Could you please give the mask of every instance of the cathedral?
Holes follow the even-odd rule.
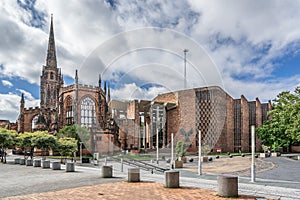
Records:
[[[50,133],[55,135],[60,129],[67,125],[80,124],[81,126],[85,126],[91,129],[96,133],[109,133],[113,135],[115,131],[109,117],[108,107],[108,103],[110,100],[110,89],[105,81],[103,89],[102,86],[101,75],[99,75],[99,80],[96,87],[94,86],[79,84],[79,77],[76,69],[74,80],[76,81],[73,85],[65,86],[64,85],[63,77],[57,63],[53,23],[53,18],[51,15],[51,20],[46,62],[42,69],[42,73],[40,77],[40,107],[31,108],[25,108],[25,104],[24,95],[21,96],[20,109],[20,113],[17,121],[18,127],[18,132],[48,131]],[[93,139],[97,140],[97,137],[95,133]],[[110,138],[107,140],[114,140]]]
[[[199,133],[201,132],[201,143],[213,152],[221,151],[232,152],[249,152],[251,148],[251,126],[260,127],[268,117],[267,113],[271,109],[271,103],[261,103],[258,98],[254,101],[249,101],[242,95],[240,99],[234,99],[221,88],[214,86],[190,89],[157,95],[153,100],[142,100],[120,101],[110,99],[110,89],[105,81],[102,88],[101,74],[96,86],[79,84],[79,77],[76,69],[74,77],[75,83],[65,87],[61,70],[57,64],[53,24],[53,19],[51,15],[51,20],[46,62],[42,69],[42,73],[40,77],[40,107],[31,108],[25,108],[25,101],[22,93],[20,105],[20,112],[17,122],[18,133],[45,130],[54,135],[65,126],[76,124],[90,128],[89,153],[110,153],[124,149],[136,150],[147,149],[154,149],[158,146],[161,149],[170,147],[172,134],[175,142],[184,141],[188,151],[197,152],[199,141]],[[261,150],[260,140],[256,137],[256,152]]]

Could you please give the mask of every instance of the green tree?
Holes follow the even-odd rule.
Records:
[[[7,156],[6,150],[9,148],[13,148],[17,141],[17,135],[16,131],[8,130],[4,128],[0,128],[0,146],[1,162],[7,163],[6,162],[6,154]]]
[[[35,145],[34,142],[39,133],[35,132],[33,133],[29,132],[24,132],[26,133],[19,134],[18,137],[19,140],[18,145],[20,147],[23,149],[24,149],[25,153],[24,156],[26,160],[29,156],[32,160],[33,157],[33,154]]]
[[[87,127],[83,126],[83,127],[79,125],[73,125],[69,126],[66,126],[61,129],[57,134],[57,137],[60,138],[68,137],[73,138],[77,140],[77,144],[78,150],[80,147],[80,143],[81,141],[83,145],[82,148],[89,148],[90,136],[91,135],[90,131]]]
[[[300,144],[300,87],[297,87],[293,93],[288,91],[282,92],[274,99],[273,108],[272,110],[268,112],[269,119],[260,127],[258,128],[256,132],[258,136],[262,141],[264,145],[268,146],[275,150],[279,147],[288,147],[291,145]]]
[[[62,157],[65,156],[72,156],[74,152],[78,151],[77,140],[73,138],[66,137],[58,139],[58,144],[57,149],[61,155]],[[63,160],[63,158],[61,159]]]
[[[56,137],[52,135],[47,132],[43,131],[44,132],[35,132],[36,136],[32,138],[32,145],[37,148],[41,150],[42,150],[42,155],[45,159],[46,158],[45,153],[47,151],[51,149],[53,149],[52,150],[56,148],[58,144],[57,141]]]
[[[83,127],[79,125],[72,125],[70,126],[66,126],[61,129],[57,134],[58,139],[59,138],[62,138],[67,137],[76,139],[78,142],[78,147],[80,142],[84,142],[83,143],[86,147],[90,138],[90,130],[86,127],[85,126]]]

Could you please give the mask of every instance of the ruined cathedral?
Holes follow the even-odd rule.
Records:
[[[53,23],[53,18],[51,15],[51,20],[46,62],[42,69],[42,73],[40,77],[40,107],[31,108],[25,108],[25,102],[23,94],[22,94],[20,106],[20,113],[18,119],[18,132],[27,132],[42,131],[46,130],[50,133],[55,134],[62,128],[67,125],[78,124],[91,128],[95,126],[104,131],[108,131],[109,118],[108,111],[108,103],[110,100],[110,90],[105,81],[102,89],[101,77],[99,74],[99,79],[98,86],[92,86],[79,84],[79,78],[76,70],[74,79],[75,81],[74,85],[64,86],[63,77],[57,63]]]
[[[211,151],[221,150],[228,152],[249,152],[251,148],[251,126],[260,127],[268,117],[267,113],[271,109],[271,103],[261,103],[257,97],[255,101],[248,101],[242,94],[240,99],[234,99],[221,88],[216,86],[195,88],[157,95],[153,100],[142,100],[120,101],[110,99],[110,89],[105,81],[102,85],[100,74],[97,86],[80,85],[77,70],[75,72],[73,85],[65,86],[61,70],[57,64],[53,24],[53,19],[51,15],[50,32],[45,66],[43,66],[40,78],[40,106],[33,108],[25,108],[24,96],[21,97],[20,110],[17,127],[19,132],[32,132],[40,130],[45,130],[52,134],[56,133],[65,126],[75,124],[88,127],[91,132],[89,153],[109,153],[123,149],[143,149],[166,148],[170,147],[171,135],[174,134],[174,143],[184,141],[188,151],[196,151],[199,144],[198,132],[202,132],[201,143],[209,147]],[[256,137],[256,151],[261,151],[261,141]]]

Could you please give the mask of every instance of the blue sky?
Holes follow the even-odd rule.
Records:
[[[187,47],[188,70],[187,74],[189,87],[200,87],[215,83],[211,80],[217,79],[215,85],[221,85],[233,98],[239,98],[242,94],[249,100],[253,100],[257,97],[263,102],[274,99],[279,92],[294,89],[300,83],[300,1],[294,0],[281,1],[277,0],[244,0],[212,1],[178,0],[171,1],[151,0],[147,1],[131,0],[118,1],[110,0],[92,0],[82,1],[70,0],[67,4],[59,0],[44,1],[40,0],[31,1],[27,0],[5,0],[0,3],[0,119],[8,119],[14,122],[17,118],[21,93],[25,94],[26,107],[39,106],[39,86],[42,67],[45,63],[51,13],[53,13],[58,65],[62,70],[66,85],[72,84],[75,70],[79,69],[79,78],[82,83],[97,85],[97,77],[103,70],[96,71],[85,63],[91,60],[97,49],[103,62],[95,64],[104,66],[105,72],[102,77],[111,83],[113,97],[124,99],[133,98],[152,99],[156,94],[178,89],[182,89],[183,49]],[[152,49],[144,48],[137,50],[135,42],[141,44],[150,44]],[[160,35],[149,32],[148,27],[160,28]],[[209,64],[196,60],[202,56],[211,60]],[[130,31],[145,29],[143,33],[137,36]],[[115,52],[122,53],[122,48],[128,51],[120,56]],[[198,48],[193,47],[193,42],[198,44]]]

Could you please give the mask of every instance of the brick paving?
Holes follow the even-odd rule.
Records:
[[[55,200],[69,200],[93,199],[110,200],[119,199],[117,200],[128,199],[137,200],[141,199],[146,200],[150,199],[163,200],[181,200],[190,199],[188,200],[198,199],[213,200],[228,199],[232,198],[224,198],[217,196],[217,192],[215,191],[198,188],[187,187],[173,188],[165,188],[163,184],[161,183],[147,181],[143,181],[138,183],[129,183],[125,181],[119,182],[95,185],[93,186],[87,186],[75,188],[49,192],[32,194],[21,196],[7,197],[2,200],[31,200]],[[237,198],[232,199],[243,199],[247,200],[254,199],[256,197],[244,195],[241,195]]]

